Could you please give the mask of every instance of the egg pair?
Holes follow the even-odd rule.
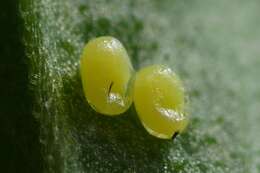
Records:
[[[119,40],[109,36],[105,36],[90,40],[84,48],[80,63],[82,83],[85,96],[88,102],[94,110],[102,114],[113,116],[121,114],[127,110],[134,101],[135,108],[142,124],[150,134],[160,138],[167,139],[173,138],[179,133],[183,131],[187,125],[188,119],[184,111],[185,104],[184,97],[184,89],[181,81],[178,77],[169,67],[161,65],[154,65],[146,67],[137,72],[134,70],[126,50]]]

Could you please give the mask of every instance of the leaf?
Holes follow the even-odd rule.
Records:
[[[248,172],[251,168],[251,159],[259,157],[259,153],[252,156],[247,155],[257,148],[258,142],[248,143],[245,137],[249,140],[255,139],[246,134],[254,134],[257,123],[253,120],[259,110],[252,97],[256,94],[259,102],[259,82],[252,83],[257,74],[260,61],[256,56],[259,52],[256,45],[259,44],[259,31],[253,29],[260,26],[255,22],[258,18],[257,11],[257,0],[250,3],[238,1],[234,4],[223,0],[217,1],[184,1],[178,0],[150,1],[146,0],[136,1],[126,1],[114,0],[110,1],[58,0],[20,0],[20,11],[24,24],[23,37],[27,61],[29,65],[29,86],[33,94],[33,103],[32,112],[40,126],[40,140],[44,165],[43,172],[229,172]],[[154,138],[145,131],[137,117],[134,107],[122,115],[115,118],[107,117],[96,113],[86,102],[83,94],[79,72],[79,59],[83,46],[89,39],[103,35],[111,35],[122,41],[128,51],[135,68],[139,69],[144,66],[156,63],[168,64],[184,79],[189,97],[189,110],[191,117],[191,123],[185,134],[178,136],[175,141],[167,141]],[[249,107],[254,110],[249,113]]]

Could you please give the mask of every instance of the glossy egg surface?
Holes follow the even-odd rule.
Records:
[[[131,62],[127,53],[124,47],[119,40],[109,36],[103,36],[90,40],[86,45],[83,51],[80,64],[81,71],[81,75],[85,96],[88,102],[97,112],[108,115],[117,115],[122,113],[126,111],[130,106],[132,102],[132,87],[132,80],[134,75],[134,71]]]
[[[181,81],[178,77],[169,67],[161,65],[154,65],[143,68],[136,75],[134,86],[134,102],[136,110],[141,121],[146,130],[151,134],[155,136],[160,138],[169,139],[175,137],[179,133],[183,131],[187,125],[188,119],[185,114],[185,110],[184,89]]]

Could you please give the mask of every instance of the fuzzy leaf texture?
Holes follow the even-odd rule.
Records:
[[[113,0],[109,1],[93,0],[20,0],[19,5],[19,13],[22,20],[21,36],[25,52],[25,59],[27,63],[28,77],[27,85],[32,96],[31,113],[38,125],[41,165],[39,169],[43,172],[54,173],[98,172],[102,173],[109,172],[127,173],[134,172],[141,173],[145,172],[182,173],[229,173],[260,172],[260,144],[258,135],[260,118],[260,83],[258,79],[260,62],[260,4],[258,0],[232,0],[228,1],[222,0],[215,1],[211,0],[192,1],[178,0],[149,0],[131,1]],[[151,64],[168,64],[183,80],[187,91],[191,121],[185,133],[179,136],[173,141],[161,140],[149,135],[142,126],[137,116],[134,106],[121,116],[115,117],[108,117],[97,113],[88,105],[84,97],[79,70],[79,59],[85,43],[92,38],[105,35],[110,35],[120,40],[126,47],[134,67],[138,69]]]

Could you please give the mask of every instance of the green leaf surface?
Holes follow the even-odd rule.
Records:
[[[33,96],[32,114],[40,126],[40,134],[41,154],[44,161],[43,172],[64,172],[68,173],[85,172],[143,172],[208,173],[215,172],[235,173],[260,172],[260,144],[259,140],[260,84],[258,77],[260,72],[260,17],[260,2],[256,0],[229,0],[203,0],[199,1],[175,0],[165,0],[159,1],[153,0],[127,1],[117,0],[106,1],[96,0],[21,0],[19,6],[20,13],[24,23],[23,40],[27,59],[29,80],[28,85]],[[84,44],[91,38],[105,35],[110,35],[119,39],[125,46],[136,69],[149,65],[159,63],[168,65],[174,69],[184,81],[189,99],[189,110],[191,118],[191,122],[186,132],[178,137],[173,141],[161,140],[149,135],[142,126],[133,107],[121,116],[115,117],[108,117],[97,113],[91,109],[84,98],[79,71],[79,60]]]

